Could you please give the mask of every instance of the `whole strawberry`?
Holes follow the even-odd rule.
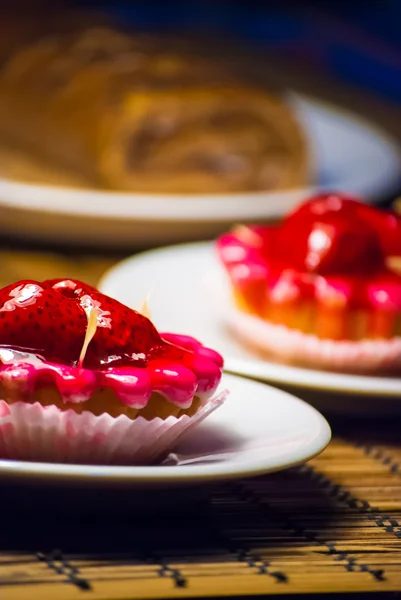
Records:
[[[65,279],[52,279],[41,283],[34,281],[21,281],[0,290],[0,346],[6,346],[33,352],[48,361],[81,366],[94,369],[101,369],[118,366],[131,365],[144,368],[149,360],[169,358],[178,359],[186,352],[162,340],[159,334],[149,319],[115,300],[98,292],[95,288],[77,280]],[[93,321],[95,315],[92,335],[83,350],[89,323]]]

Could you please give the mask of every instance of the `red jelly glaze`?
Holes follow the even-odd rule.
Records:
[[[235,288],[239,289],[258,313],[258,303],[262,305],[267,295],[271,298],[294,300],[313,298],[323,302],[331,302],[334,297],[339,301],[355,308],[391,306],[393,310],[401,311],[401,277],[387,268],[386,261],[389,256],[401,256],[401,217],[391,211],[383,211],[367,206],[354,197],[335,193],[325,193],[312,198],[293,211],[279,226],[254,226],[223,235],[217,242],[218,252]]]
[[[184,353],[173,348],[169,356],[170,344],[165,343],[150,320],[141,314],[102,294],[92,287],[74,280],[50,280],[42,283],[31,281],[21,281],[0,291],[0,345],[34,351],[49,361],[71,365],[77,362],[83,344],[88,321],[85,309],[92,308],[97,310],[98,315],[97,330],[88,348],[83,366],[92,369],[133,364],[145,367],[154,352],[162,349],[165,357],[175,359]]]
[[[87,323],[87,318],[84,311],[74,300],[67,298],[62,298],[57,291],[38,282],[32,281],[21,281],[0,290],[0,345],[32,350],[51,361],[61,360],[67,364],[72,364],[80,352],[84,340]]]
[[[286,222],[298,222],[298,227],[304,222],[307,224],[321,216],[332,216],[340,214],[350,221],[354,223],[359,220],[371,226],[378,235],[384,256],[395,256],[400,254],[401,236],[401,218],[398,214],[391,210],[379,210],[363,203],[361,198],[345,194],[340,194],[333,192],[318,195],[306,202],[296,209],[287,217]]]
[[[41,283],[25,280],[0,289],[0,380],[16,381],[22,396],[28,395],[39,385],[54,382],[65,402],[82,402],[88,400],[95,390],[104,386],[111,387],[123,403],[139,408],[145,405],[152,392],[157,391],[165,395],[173,402],[183,407],[189,406],[194,394],[209,395],[219,385],[223,363],[221,356],[190,337],[171,334],[160,335],[150,320],[84,283],[73,280],[49,280]],[[77,365],[88,324],[88,309],[95,309],[97,313],[97,328],[87,350],[83,365]]]

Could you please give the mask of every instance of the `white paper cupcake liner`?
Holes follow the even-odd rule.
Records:
[[[17,402],[10,405],[0,399],[0,457],[14,459],[47,462],[58,462],[100,464],[149,464],[159,461],[172,448],[180,436],[189,429],[197,425],[223,404],[229,392],[223,390],[212,398],[206,400],[194,416],[170,417],[164,420],[157,418],[148,421],[141,417],[132,420],[124,415],[114,418],[107,414],[96,416],[89,412],[78,414],[71,410],[62,411],[55,406],[43,406],[38,403],[32,404]]]
[[[273,324],[251,315],[235,310],[229,313],[228,322],[231,329],[240,340],[257,350],[286,362],[304,365],[316,368],[335,370],[346,372],[362,373],[391,372],[401,369],[401,337],[385,340],[337,341],[323,339],[278,325]]]

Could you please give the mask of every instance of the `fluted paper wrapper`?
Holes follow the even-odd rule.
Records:
[[[206,401],[194,416],[170,417],[164,420],[157,418],[147,421],[142,416],[132,420],[124,415],[114,418],[107,414],[96,416],[89,412],[78,414],[71,410],[62,411],[55,406],[43,406],[38,403],[32,404],[17,402],[9,405],[4,401],[0,400],[0,457],[14,459],[46,462],[136,465],[155,463],[163,458],[172,448],[182,434],[197,425],[225,402],[228,393],[224,391]]]
[[[228,316],[228,324],[236,336],[249,346],[271,357],[278,358],[286,362],[310,366],[316,368],[359,373],[393,372],[401,369],[401,338],[397,337],[387,340],[333,341],[328,339],[320,339],[316,336],[264,321],[257,317],[237,311],[231,311]]]

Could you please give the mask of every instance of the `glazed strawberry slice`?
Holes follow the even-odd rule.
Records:
[[[88,348],[84,362],[84,367],[95,368],[125,365],[135,363],[135,366],[145,366],[151,351],[165,344],[156,329],[149,319],[115,300],[96,291],[81,295],[79,302],[87,314],[92,310],[97,311],[97,330]]]
[[[362,220],[352,222],[345,217],[337,215],[316,222],[306,236],[306,242],[305,267],[307,271],[314,272],[324,275],[339,273],[357,274],[364,273],[374,273],[385,268],[384,257],[381,249],[379,237],[373,228]]]
[[[59,293],[41,283],[30,280],[23,280],[0,290],[0,345],[32,351],[42,356],[49,361],[61,362],[65,364],[74,364],[80,352],[83,342],[87,325],[87,318],[85,312],[78,303],[67,298],[61,298]]]
[[[88,318],[91,310],[95,310],[97,314],[97,328],[95,334],[88,347],[83,365],[90,368],[95,368],[119,366],[135,363],[135,366],[145,366],[152,348],[157,348],[162,342],[159,335],[151,322],[145,317],[115,300],[101,293],[95,288],[78,280],[66,279],[53,279],[45,282],[65,298],[73,299],[82,307]]]
[[[141,314],[102,294],[94,287],[77,280],[66,279],[47,280],[44,284],[50,286],[64,297],[76,300],[84,310],[88,318],[90,310],[95,310],[97,314],[97,329],[89,345],[82,365],[89,368],[100,368],[132,365],[145,367],[148,361],[168,359],[181,360],[185,351],[167,342],[163,341],[151,321]]]
[[[141,314],[102,294],[93,287],[76,280],[64,279],[53,279],[41,283],[34,281],[21,281],[0,290],[0,346],[8,346],[30,351],[43,357],[46,361],[75,365],[79,363],[90,317],[94,310],[96,317],[94,335],[90,340],[83,358],[82,367],[96,369],[131,365],[144,368],[150,360],[181,360],[186,351],[162,339],[150,320]]]
[[[379,210],[374,207],[364,204],[362,198],[342,193],[326,192],[313,197],[289,214],[284,221],[283,228],[287,231],[288,237],[296,240],[301,230],[307,228],[320,219],[342,217],[353,223],[362,221],[368,225],[377,232],[383,252],[388,256],[396,256],[401,254],[401,216],[390,210]]]

